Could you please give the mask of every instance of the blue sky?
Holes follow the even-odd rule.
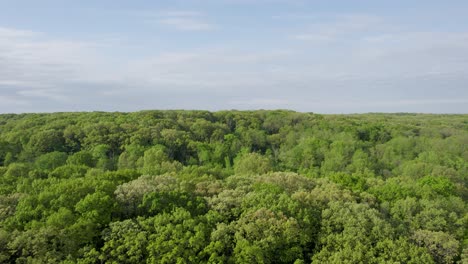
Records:
[[[4,1],[0,0],[0,113],[71,111],[133,111],[145,109],[286,109],[322,113],[397,112],[468,113],[468,1],[417,1],[333,0],[329,1],[281,0],[93,1]]]

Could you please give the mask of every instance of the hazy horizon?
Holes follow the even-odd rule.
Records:
[[[108,111],[129,112],[145,110],[196,109],[212,111],[227,110],[284,109],[325,114],[384,113],[418,113],[465,114],[468,110],[468,1],[398,1],[386,2],[366,1],[236,0],[138,1],[20,1],[0,1],[0,113]]]
[[[241,112],[264,111],[290,111],[303,114],[307,113],[319,115],[386,115],[449,115],[453,116],[468,115],[468,113],[449,113],[413,112],[364,112],[330,113],[321,112],[305,111],[299,111],[291,109],[282,109],[278,108],[266,109],[261,108],[253,109],[221,109],[217,110],[199,109],[179,109],[176,108],[172,109],[145,109],[125,111],[115,110],[86,110],[64,111],[42,111],[30,112],[8,112],[0,113],[0,115],[7,115],[14,114],[12,115],[33,114],[49,114],[74,113],[78,114],[83,113],[135,113],[143,112],[160,111],[199,111],[203,112],[205,111],[213,113],[220,112],[230,111]]]

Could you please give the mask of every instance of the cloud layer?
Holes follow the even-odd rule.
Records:
[[[361,14],[323,15],[318,20],[314,16],[282,14],[270,18],[285,24],[280,29],[270,28],[278,43],[266,41],[256,45],[242,45],[249,39],[240,39],[240,45],[218,37],[215,43],[205,42],[192,48],[169,47],[143,50],[142,55],[128,53],[128,44],[117,41],[79,40],[55,36],[48,33],[10,27],[0,27],[0,112],[87,111],[91,110],[128,111],[157,108],[210,109],[263,109],[286,108],[297,110],[330,113],[355,112],[445,112],[468,113],[468,31],[410,30],[378,16]],[[154,21],[161,26],[183,33],[187,31],[198,32],[231,30],[228,26],[209,23],[212,19],[200,12],[183,10],[160,12],[144,16],[143,21]],[[287,24],[291,21],[301,21],[288,29]],[[111,56],[120,53],[126,56]]]

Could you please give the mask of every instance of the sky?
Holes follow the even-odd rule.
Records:
[[[468,1],[404,0],[381,1],[367,0],[178,0],[167,1],[81,0],[0,1],[0,113],[76,111],[135,111],[147,109],[200,109],[213,111],[231,109],[290,109],[303,112],[328,113],[404,112],[433,113],[468,113]]]

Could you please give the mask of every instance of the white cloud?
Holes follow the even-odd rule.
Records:
[[[104,62],[98,54],[98,44],[85,42],[53,39],[44,34],[25,30],[20,30],[9,28],[1,28],[0,33],[0,91],[1,101],[0,112],[35,111],[48,108],[55,105],[57,110],[70,103],[69,96],[76,87],[71,84],[78,80],[84,81],[103,78],[104,74],[98,65]]]
[[[197,91],[223,93],[235,89],[240,92],[246,90],[259,89],[275,82],[276,77],[271,74],[277,70],[277,63],[293,54],[289,51],[260,51],[247,53],[233,50],[220,49],[207,51],[189,52],[184,53],[180,52],[164,53],[155,56],[149,57],[129,63],[123,73],[137,83],[144,83],[144,87],[171,87],[167,89],[179,91]]]
[[[19,105],[25,107],[23,106],[28,106],[28,101],[20,99],[7,96],[0,95],[0,105],[2,105],[2,107],[7,107],[11,108],[11,111],[9,112],[14,112],[18,109],[14,108],[17,107]],[[6,111],[1,111],[4,112],[8,112]]]
[[[439,98],[441,99],[436,99],[428,100],[424,99],[416,100],[403,100],[391,101],[373,102],[373,104],[377,106],[381,105],[390,106],[394,106],[398,105],[403,106],[427,105],[442,104],[466,104],[468,103],[468,99],[447,99]]]
[[[339,40],[343,38],[348,38],[358,33],[365,33],[369,31],[377,29],[380,30],[388,30],[391,26],[384,23],[383,19],[377,16],[361,14],[353,14],[351,15],[341,15],[321,16],[320,22],[308,22],[308,18],[314,20],[318,17],[314,16],[297,15],[283,16],[276,17],[282,19],[289,18],[300,19],[305,24],[304,32],[291,35],[294,39],[314,42],[315,41],[322,42],[326,41]]]
[[[159,20],[159,23],[166,25],[171,26],[179,30],[188,31],[202,31],[211,30],[216,28],[214,25],[204,22],[191,18],[183,18],[175,17],[173,18],[167,18]]]
[[[0,88],[1,86],[18,87],[28,87],[43,88],[48,86],[46,85],[35,82],[26,81],[16,80],[0,80]]]
[[[458,32],[416,31],[407,29],[404,25],[395,24],[381,17],[364,15],[339,15],[321,19],[329,22],[313,23],[305,22],[303,32],[293,35],[293,39],[299,40],[309,47],[313,57],[319,58],[320,66],[309,64],[305,66],[310,74],[320,79],[329,79],[354,81],[365,80],[398,82],[404,80],[418,78],[422,80],[429,78],[442,79],[459,79],[468,72],[468,45],[468,32]],[[315,53],[313,49],[320,51]],[[302,20],[306,19],[301,15]]]
[[[289,101],[284,99],[266,98],[252,98],[254,99],[233,100],[228,102],[229,105],[231,105],[236,108],[283,108],[285,107],[295,105]]]
[[[30,37],[39,35],[39,33],[31,31],[25,30],[20,30],[2,27],[0,27],[0,39],[11,38]]]
[[[21,90],[17,92],[17,94],[23,97],[28,98],[30,97],[35,98],[41,98],[48,99],[60,102],[65,102],[70,101],[70,98],[64,95],[61,95],[61,91],[57,89],[38,89],[34,90]]]
[[[165,10],[167,11],[158,12],[157,15],[163,17],[203,17],[203,15],[201,12],[190,10]]]
[[[76,110],[135,110],[143,108],[201,108],[214,110],[229,107],[244,109],[263,108],[288,108],[305,111],[323,112],[352,111],[431,111],[433,106],[440,106],[441,111],[466,112],[468,71],[468,32],[432,32],[400,30],[379,18],[361,16],[335,16],[328,18],[327,23],[306,25],[295,37],[303,41],[288,38],[289,43],[278,45],[263,42],[248,49],[234,46],[213,47],[208,45],[195,49],[168,48],[142,51],[144,56],[133,55],[120,42],[90,42],[61,39],[43,33],[7,28],[0,28],[0,112]],[[205,23],[205,16],[201,13],[190,11],[169,11],[146,17],[158,20],[169,19],[165,25],[182,30],[208,30],[209,26],[194,26],[184,29],[182,24],[191,19]],[[104,55],[109,49],[114,55],[124,51],[127,56],[119,58]]]
[[[329,34],[317,33],[306,33],[302,34],[297,34],[292,37],[298,40],[305,40],[315,42],[326,42],[330,41],[334,39],[334,37]]]
[[[21,30],[9,29],[0,31],[0,82],[4,84],[16,85],[21,84],[32,83],[36,81],[43,81],[45,77],[56,79],[68,78],[74,75],[82,75],[85,71],[82,70],[93,61],[95,48],[93,43],[89,43],[77,41],[73,41],[48,39],[44,36],[37,38],[35,33],[23,34]],[[44,85],[42,82],[35,85]],[[22,36],[20,39],[16,36]]]
[[[174,28],[174,29],[184,31],[207,31],[214,30],[218,28],[218,26],[212,23],[207,22],[205,17],[202,13],[194,11],[185,11],[172,11],[160,12],[156,14],[156,18],[150,18],[149,20],[150,22],[155,21],[159,24]]]

